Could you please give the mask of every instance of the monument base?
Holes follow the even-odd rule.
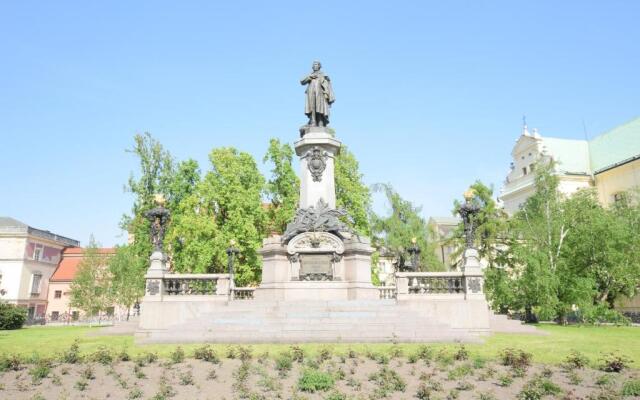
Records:
[[[308,232],[296,236],[286,246],[282,244],[280,236],[273,236],[264,240],[261,252],[263,260],[261,285],[255,290],[254,296],[257,300],[276,301],[301,300],[320,301],[343,300],[374,300],[379,298],[379,290],[371,282],[371,255],[373,251],[367,239],[354,236],[348,239],[343,240],[330,233],[324,232]]]

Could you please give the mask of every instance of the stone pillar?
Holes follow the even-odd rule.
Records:
[[[334,172],[334,159],[339,153],[341,145],[340,141],[336,139],[325,128],[317,127],[311,127],[304,137],[295,143],[295,149],[296,153],[300,158],[300,166],[301,170],[300,179],[300,197],[299,208],[306,209],[317,204],[321,198],[331,208],[336,208],[336,202]]]
[[[408,287],[409,281],[408,277],[401,275],[398,273],[396,273],[396,286],[397,294],[400,295],[406,295],[410,292],[409,291]]]
[[[150,257],[150,266],[145,276],[146,283],[145,294],[142,302],[157,301],[162,301],[165,291],[163,283],[164,275],[168,272],[167,259],[166,255],[163,252],[155,250]]]
[[[478,253],[476,249],[469,248],[464,251],[463,258],[464,262],[462,267],[465,285],[465,299],[485,299],[483,288],[483,272],[482,272]]]
[[[222,278],[218,278],[216,282],[216,295],[227,295],[227,297],[230,293],[230,277],[226,277]]]

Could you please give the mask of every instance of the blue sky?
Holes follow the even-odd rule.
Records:
[[[302,77],[317,58],[331,77],[337,97],[331,123],[339,138],[357,155],[367,183],[390,182],[407,199],[423,206],[424,215],[450,215],[452,200],[477,178],[500,187],[508,169],[512,145],[520,133],[522,115],[544,135],[578,139],[591,137],[640,115],[639,2],[635,1],[384,1],[250,2],[240,1],[2,2],[0,11],[0,214],[86,242],[92,232],[104,246],[127,240],[118,227],[119,217],[130,209],[132,198],[123,192],[123,185],[136,166],[135,159],[126,152],[135,133],[149,131],[178,159],[195,158],[206,171],[208,151],[217,146],[236,146],[261,160],[271,136],[293,143],[304,121]]]

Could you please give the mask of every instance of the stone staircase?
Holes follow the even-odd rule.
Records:
[[[254,300],[230,302],[200,316],[172,326],[165,330],[138,332],[137,336],[140,343],[179,343],[202,342],[223,343],[300,342],[392,342],[396,340],[402,342],[480,342],[480,336],[461,330],[452,329],[448,324],[436,320],[431,316],[403,306],[394,300],[309,301],[291,302],[261,302]]]

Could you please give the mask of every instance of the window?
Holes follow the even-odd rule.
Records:
[[[73,311],[72,314],[72,319],[73,321],[77,321],[79,318],[79,311]]]
[[[59,318],[59,312],[57,311],[53,311],[51,314],[51,320],[53,321],[57,321]]]
[[[530,164],[529,169],[532,173],[535,169],[535,164]]]
[[[527,175],[527,167],[523,167],[522,169],[523,175]]]
[[[39,273],[34,273],[32,276],[32,282],[31,293],[32,295],[36,295],[40,294],[40,286],[42,275]]]
[[[43,245],[41,244],[35,244],[33,255],[33,260],[37,261],[41,260],[43,251]]]
[[[56,299],[60,299],[62,296],[62,291],[60,290],[56,290],[54,293],[54,298]]]

